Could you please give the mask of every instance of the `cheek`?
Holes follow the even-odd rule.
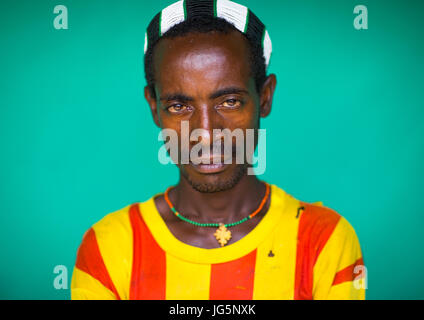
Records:
[[[159,112],[159,120],[161,129],[169,129],[174,130],[177,134],[179,139],[180,136],[181,130],[181,121],[183,121],[183,119],[174,116],[170,116],[166,111],[163,110]]]
[[[160,107],[158,114],[159,121],[162,129],[170,129],[179,130],[180,126],[180,120],[176,120],[176,118],[169,115],[169,113],[165,110],[161,108]]]
[[[221,115],[225,123],[225,127],[233,130],[238,128],[243,129],[249,128],[253,128],[253,129],[258,127],[258,120],[259,114],[258,109],[253,102],[252,102],[245,105],[241,110],[235,112],[231,112]]]

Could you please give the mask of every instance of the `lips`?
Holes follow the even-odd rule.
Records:
[[[223,171],[230,165],[223,162],[227,159],[229,159],[221,155],[215,155],[208,158],[204,157],[200,157],[195,159],[199,164],[196,164],[190,161],[190,165],[198,172],[204,174],[209,174],[218,173]],[[213,163],[216,162],[218,163]]]
[[[198,164],[200,165],[191,164],[192,167],[198,172],[204,174],[210,174],[219,173],[225,170],[225,169],[230,165],[221,163],[222,164]]]
[[[192,162],[195,164],[218,164],[225,163],[226,159],[227,161],[232,159],[232,157],[231,155],[226,157],[223,155],[212,155],[209,157],[200,157],[192,158]]]

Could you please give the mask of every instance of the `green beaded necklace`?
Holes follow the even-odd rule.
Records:
[[[266,191],[264,196],[258,208],[252,213],[246,217],[238,221],[231,223],[226,224],[218,223],[200,223],[189,219],[181,215],[175,208],[172,204],[169,198],[169,192],[172,187],[169,187],[166,191],[164,195],[165,200],[173,213],[179,218],[184,221],[192,224],[199,227],[218,227],[214,235],[222,248],[231,238],[231,231],[226,228],[235,226],[253,218],[255,215],[261,211],[267,200],[269,195],[270,189],[269,185],[265,182]]]

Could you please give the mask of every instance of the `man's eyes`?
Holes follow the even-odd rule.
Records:
[[[185,105],[181,104],[176,104],[172,105],[167,108],[168,112],[173,113],[180,113],[189,110],[189,107]]]
[[[240,108],[243,104],[243,101],[242,101],[238,99],[228,99],[216,106],[217,109],[236,109]],[[187,111],[191,111],[192,109],[190,106],[178,103],[176,103],[166,108],[169,113],[174,114],[178,114],[183,113]]]
[[[237,99],[228,99],[219,105],[219,107],[231,109],[236,109],[241,107],[243,102]]]

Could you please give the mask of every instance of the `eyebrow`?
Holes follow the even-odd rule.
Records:
[[[228,88],[223,88],[216,91],[209,95],[209,99],[215,99],[224,95],[233,94],[248,94],[248,91],[244,89],[236,87],[226,87]],[[181,101],[183,102],[194,101],[194,98],[186,95],[187,94],[180,93],[176,93],[166,94],[162,96],[160,96],[160,100],[163,101]]]
[[[220,89],[213,93],[209,96],[210,99],[214,99],[224,95],[233,94],[242,94],[242,93],[246,94],[249,92],[246,90],[241,88],[235,87],[230,87],[226,88]]]
[[[160,96],[160,100],[163,101],[183,101],[181,102],[193,101],[194,99],[182,93],[173,93],[171,94],[166,94],[162,96]]]

